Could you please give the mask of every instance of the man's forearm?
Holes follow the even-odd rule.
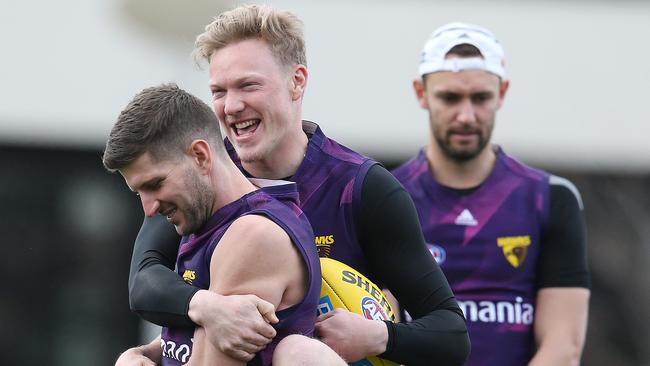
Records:
[[[567,342],[563,339],[558,339],[556,340],[550,340],[539,348],[534,356],[531,360],[528,365],[533,366],[555,365],[562,366],[576,366],[580,364],[582,345],[574,342]]]
[[[586,333],[588,313],[588,301],[590,294],[589,290],[584,288],[543,288],[538,291],[534,324],[536,342],[538,347],[537,352],[528,365],[555,365],[566,366],[579,364]]]
[[[409,323],[387,323],[389,335],[389,342],[385,353],[379,356],[401,363],[411,365],[428,365],[432,359],[436,359],[436,365],[462,365],[469,353],[470,347],[470,342],[464,319],[453,311],[441,309],[436,310]]]
[[[156,324],[164,326],[179,326],[190,327],[194,325],[187,315],[190,300],[198,289],[184,282],[182,278],[173,270],[180,239],[173,227],[161,216],[146,218],[140,231],[135,241],[129,277],[129,298],[131,309],[145,319]]]
[[[428,365],[434,358],[439,365],[461,365],[469,353],[470,345],[464,318],[445,277],[426,247],[419,222],[417,212],[410,196],[393,176],[381,167],[375,166],[368,172],[363,189],[359,232],[361,243],[371,271],[376,275],[378,282],[388,288],[415,319],[412,323],[387,324],[389,337],[386,350],[381,357],[400,363],[411,365]]]
[[[143,318],[158,325],[172,327],[176,326],[183,327],[191,327],[195,325],[189,317],[188,312],[189,305],[194,295],[199,289],[184,282],[178,274],[161,265],[152,265],[138,272],[134,278],[133,285],[129,292],[129,297],[131,310],[135,312]]]

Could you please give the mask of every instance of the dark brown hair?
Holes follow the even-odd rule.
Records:
[[[463,44],[459,44],[453,47],[447,52],[446,56],[452,55],[456,55],[463,58],[474,57],[483,57],[481,52],[476,46],[469,44],[465,43]]]
[[[214,147],[217,152],[223,150],[223,143],[217,118],[211,108],[195,96],[181,89],[175,84],[171,83],[145,89],[136,95],[121,113],[110,133],[103,156],[103,163],[106,169],[113,172],[128,165],[144,153],[149,152],[154,160],[160,160],[183,156],[192,141],[196,139],[205,139]]]

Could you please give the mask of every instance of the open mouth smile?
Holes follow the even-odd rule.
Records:
[[[256,130],[260,123],[260,119],[251,119],[231,124],[231,127],[234,131],[235,135],[239,137],[241,136],[245,136],[253,134]]]

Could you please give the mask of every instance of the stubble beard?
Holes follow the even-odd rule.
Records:
[[[444,137],[442,137],[436,134],[434,136],[438,145],[442,151],[445,156],[454,161],[462,163],[462,162],[466,162],[475,158],[486,148],[488,140],[480,133],[478,133],[478,142],[475,148],[471,149],[457,149],[453,147],[450,138],[450,134]]]
[[[431,121],[430,122],[433,136],[437,144],[444,155],[451,160],[458,163],[463,163],[471,160],[477,157],[487,146],[491,137],[492,130],[491,128],[485,133],[479,129],[475,130],[478,140],[475,148],[465,148],[459,149],[452,146],[451,138],[453,134],[451,131],[442,132],[438,129],[434,127],[435,125],[431,117],[430,116]]]
[[[188,172],[186,180],[186,186],[192,201],[188,203],[188,207],[183,212],[185,223],[179,235],[186,235],[197,232],[202,227],[203,227],[212,215],[211,208],[216,194],[211,187],[203,183],[197,175],[193,172]]]

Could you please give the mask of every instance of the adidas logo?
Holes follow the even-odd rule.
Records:
[[[472,226],[476,226],[478,223],[471,213],[468,209],[464,209],[458,216],[455,220],[455,224],[459,225]]]

